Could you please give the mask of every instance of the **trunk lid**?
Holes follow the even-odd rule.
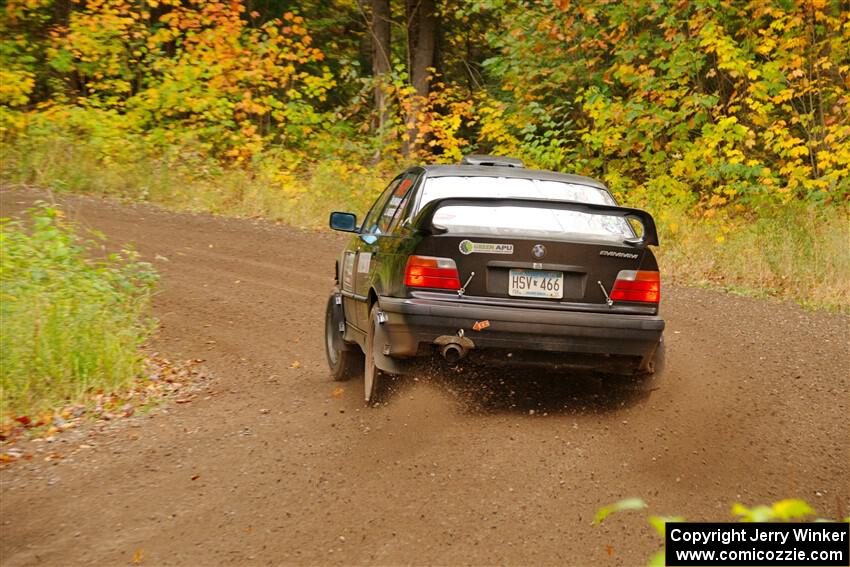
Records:
[[[634,209],[605,205],[532,199],[451,198],[429,203],[417,218],[416,226],[427,233],[416,249],[416,254],[454,259],[466,301],[486,300],[490,302],[541,307],[645,312],[650,306],[621,305],[607,306],[607,296],[621,270],[657,270],[656,260],[646,245],[658,242],[654,224],[650,214]],[[627,220],[636,219],[642,227],[642,235]]]

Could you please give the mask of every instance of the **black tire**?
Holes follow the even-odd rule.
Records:
[[[367,335],[363,369],[364,373],[364,398],[367,405],[373,405],[381,403],[388,376],[375,365],[374,358],[374,340],[375,330],[378,324],[378,305],[373,305],[370,310],[370,321]]]
[[[344,313],[341,305],[337,305],[335,299],[335,293],[328,298],[325,321],[325,346],[326,356],[333,381],[343,381],[360,376],[364,369],[363,354],[357,346],[344,341],[343,334],[340,330],[340,324],[344,322]]]

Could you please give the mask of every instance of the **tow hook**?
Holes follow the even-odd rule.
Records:
[[[597,283],[601,289],[603,293],[606,300],[606,304],[607,304],[609,308],[613,306],[614,301],[611,299],[609,294],[601,281],[597,281]]]
[[[472,271],[466,281],[460,289],[458,289],[457,294],[459,298],[462,298],[466,291],[467,286],[468,287],[475,275],[475,271]]]

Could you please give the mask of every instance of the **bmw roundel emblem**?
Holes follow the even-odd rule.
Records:
[[[536,244],[532,249],[532,253],[535,258],[540,259],[544,257],[546,253],[546,249],[544,245],[540,244]]]

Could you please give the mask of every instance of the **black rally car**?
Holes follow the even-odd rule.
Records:
[[[438,355],[455,365],[463,359],[484,364],[519,363],[594,369],[614,374],[651,374],[665,323],[658,315],[660,284],[657,262],[648,246],[659,244],[654,222],[647,212],[618,206],[604,185],[590,178],[525,168],[518,159],[488,156],[468,156],[458,165],[433,165],[410,168],[391,181],[359,226],[353,213],[331,212],[330,225],[332,229],[354,233],[336,264],[336,286],[328,301],[326,316],[326,352],[332,375],[337,381],[364,374],[366,402],[376,400],[384,374],[405,374],[417,358]]]

